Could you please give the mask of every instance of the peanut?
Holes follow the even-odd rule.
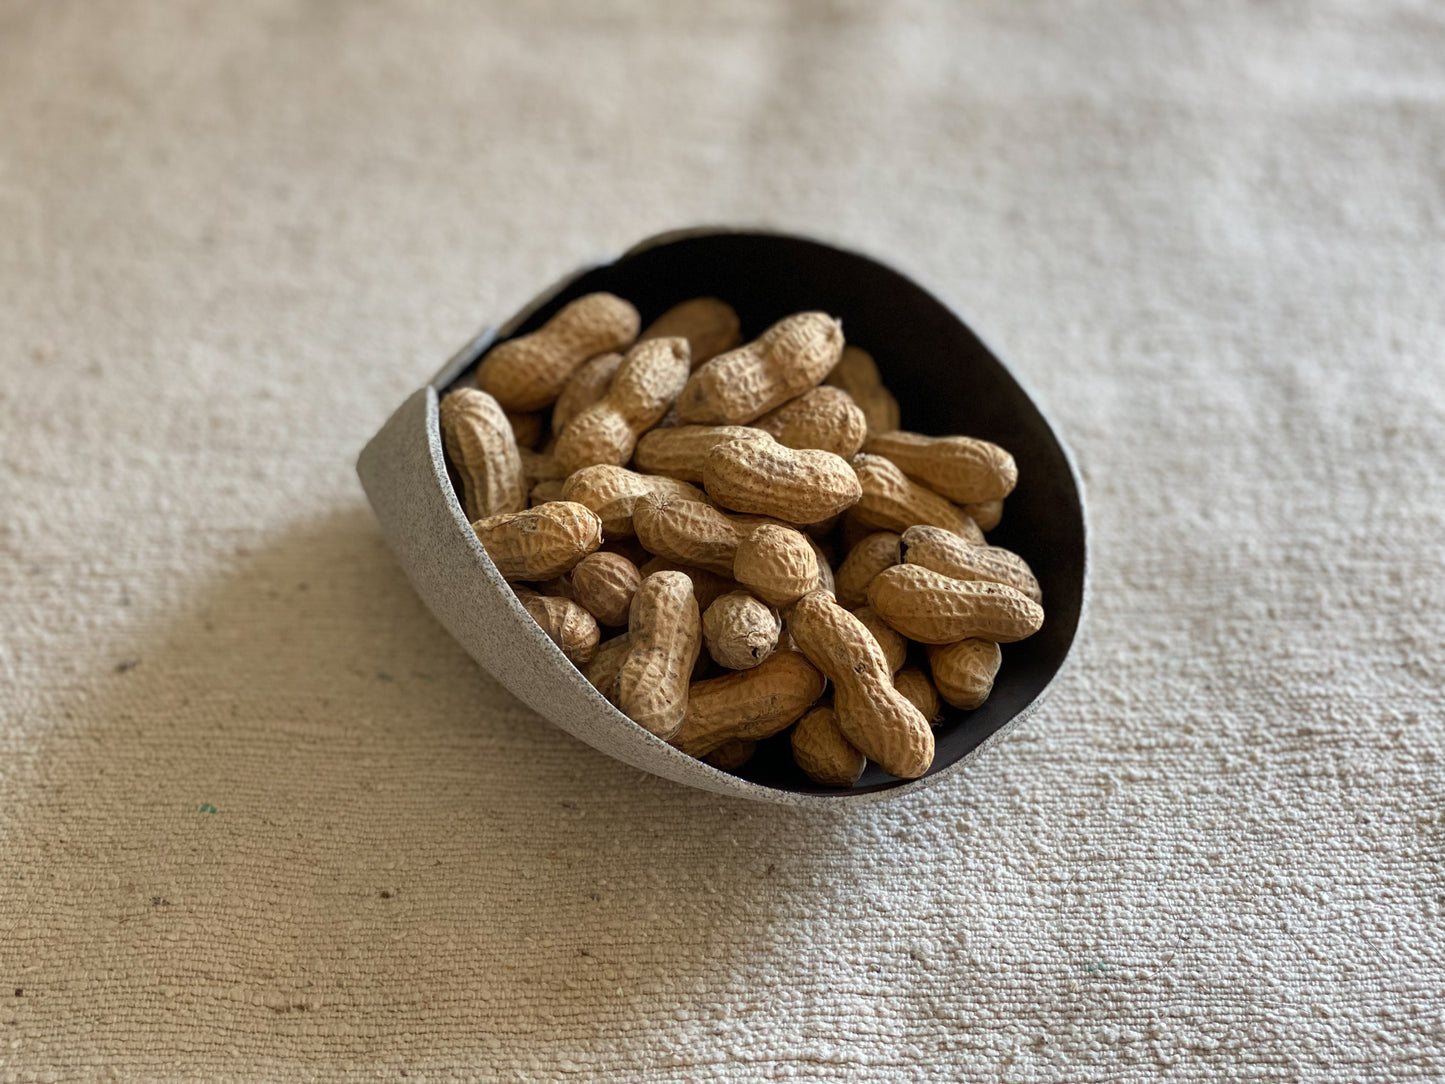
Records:
[[[810,592],[818,590],[821,583],[817,558],[806,536],[791,528],[770,523],[758,527],[737,545],[734,563],[734,578],[765,602],[778,607],[788,606]]]
[[[599,645],[600,633],[597,622],[589,612],[577,603],[565,597],[548,596],[524,590],[518,592],[519,601],[545,633],[560,649],[569,662],[580,668],[586,666],[595,656]]]
[[[639,436],[663,417],[689,376],[687,340],[677,337],[640,342],[629,351],[602,399],[573,416],[559,435],[554,454],[566,475],[591,464],[608,463],[620,466],[631,459]]]
[[[544,481],[561,481],[567,476],[561,468],[554,455],[541,453],[526,448],[518,448],[523,475],[529,483]]]
[[[848,742],[888,773],[903,778],[917,778],[928,770],[934,755],[933,733],[923,715],[893,687],[891,674],[876,640],[862,623],[827,594],[816,591],[799,599],[787,616],[788,626],[800,651],[833,683],[836,720]]]
[[[919,523],[943,527],[976,544],[983,544],[984,538],[974,521],[947,499],[914,482],[887,458],[861,452],[850,460],[860,484],[861,496],[850,510],[850,516],[860,523],[878,530],[900,532]]]
[[[642,547],[635,537],[630,537],[604,541],[600,551],[619,554],[639,567],[645,562],[649,561],[653,555]]]
[[[581,560],[571,572],[571,584],[574,598],[604,626],[626,626],[633,597],[641,583],[642,578],[636,565],[627,558],[616,553],[594,552]]]
[[[492,394],[507,411],[536,411],[553,405],[571,375],[588,359],[603,353],[624,349],[635,339],[641,321],[634,306],[609,293],[591,293],[565,305],[538,330],[496,345],[483,359],[477,370],[477,387]]]
[[[600,644],[591,661],[584,671],[584,676],[605,697],[611,701],[617,675],[630,650],[631,642],[630,635],[625,632]]]
[[[649,325],[640,336],[640,340],[681,336],[687,340],[690,348],[692,369],[696,369],[718,354],[734,348],[740,341],[740,324],[736,312],[725,302],[713,297],[699,297],[682,302],[669,309]]]
[[[677,400],[678,415],[684,423],[743,425],[817,385],[839,359],[844,344],[840,322],[822,312],[803,312],[781,319],[753,342],[715,357],[694,372]]]
[[[703,758],[709,765],[723,771],[735,771],[745,765],[752,758],[758,742],[741,739],[732,739],[724,743]]]
[[[821,449],[847,459],[857,453],[863,445],[867,431],[866,419],[862,411],[843,389],[830,386],[821,386],[812,389],[761,416],[752,424],[787,447]]]
[[[472,388],[459,388],[447,395],[439,405],[439,424],[447,454],[463,483],[463,507],[469,521],[503,513],[520,511],[527,507],[527,491],[521,463],[511,426],[496,400],[486,393]]]
[[[700,617],[690,578],[678,572],[659,572],[643,581],[633,600],[629,622],[630,649],[617,674],[615,698],[618,708],[650,733],[667,740],[681,727],[687,709],[689,678],[701,647]]]
[[[896,430],[900,423],[900,410],[897,401],[883,384],[876,364],[871,355],[857,346],[851,345],[845,347],[837,364],[824,380],[826,384],[845,390],[864,413],[869,433]]]
[[[856,609],[866,603],[866,587],[877,573],[900,562],[900,535],[890,532],[876,532],[866,536],[851,548],[835,574],[838,601],[846,608]]]
[[[532,489],[529,498],[529,506],[535,508],[540,504],[563,500],[563,484],[561,480],[552,479],[538,482]]]
[[[895,675],[904,665],[907,659],[908,643],[906,638],[887,624],[872,606],[863,605],[852,611],[854,616],[872,633],[884,656],[890,674]]]
[[[565,429],[567,423],[583,410],[599,401],[606,395],[613,378],[623,361],[623,353],[609,352],[589,359],[573,373],[562,390],[552,410],[552,432],[559,434]]]
[[[506,416],[513,432],[516,444],[521,449],[533,449],[541,442],[546,431],[546,422],[543,414],[539,412],[529,412],[523,413],[507,412]]]
[[[757,667],[693,683],[689,689],[686,715],[680,728],[670,742],[686,754],[701,758],[731,739],[758,741],[778,733],[794,722],[823,694],[824,678],[804,656],[794,651],[778,651]]]
[[[757,526],[770,521],[763,517],[730,515],[702,502],[683,500],[673,496],[646,494],[639,498],[633,509],[633,524],[639,541],[651,553],[678,563],[707,569],[731,577],[738,543]]]
[[[676,495],[684,499],[708,502],[704,492],[686,483],[665,477],[639,474],[622,467],[606,464],[585,467],[567,477],[563,487],[564,499],[582,503],[601,517],[605,536],[610,539],[634,535],[632,516],[637,498],[647,493]]]
[[[848,787],[856,783],[866,767],[866,758],[847,741],[838,725],[836,713],[830,703],[821,703],[803,715],[792,732],[791,745],[795,763],[813,780],[824,785]]]
[[[600,546],[602,538],[602,520],[583,505],[566,501],[553,501],[525,511],[505,513],[477,520],[472,525],[485,550],[505,579],[530,581],[545,580],[567,571]]]
[[[909,638],[926,644],[943,644],[973,638],[1004,642],[1020,641],[1038,631],[1045,617],[1041,606],[1012,587],[995,582],[958,580],[918,565],[904,564],[882,571],[868,587],[868,602],[890,626]]]
[[[704,642],[712,658],[723,667],[735,670],[749,669],[762,663],[774,652],[783,624],[776,610],[746,591],[734,591],[721,596],[710,604],[702,614],[702,623]]]
[[[692,483],[702,483],[704,463],[708,452],[717,444],[731,440],[772,441],[772,437],[756,428],[741,426],[716,426],[680,425],[675,427],[654,429],[641,437],[636,447],[634,459],[637,469],[648,473],[664,475]]]
[[[982,705],[990,694],[1002,660],[1001,650],[995,642],[979,639],[966,639],[952,644],[927,646],[927,652],[935,686],[944,700],[955,708],[971,711]]]
[[[957,503],[982,502],[1006,497],[1017,483],[1017,468],[1012,456],[997,444],[962,436],[932,437],[910,432],[896,430],[884,432],[870,433],[864,447],[868,453],[886,457],[904,472],[936,493]]]
[[[994,530],[1001,521],[1003,512],[1004,502],[1002,498],[979,502],[971,502],[961,505],[962,510],[974,520],[981,531],[988,532]]]
[[[660,571],[679,571],[687,575],[692,582],[700,610],[704,610],[721,595],[738,589],[738,585],[729,577],[724,577],[704,569],[679,564],[660,557],[655,557],[641,565],[639,570],[644,580]]]
[[[732,441],[717,444],[708,452],[704,465],[704,489],[717,503],[732,510],[771,516],[790,523],[811,524],[852,507],[863,494],[859,479],[847,461],[831,453],[812,449],[794,450],[773,442]]]
[[[824,591],[836,597],[836,583],[831,561],[827,550],[810,534],[803,535],[815,554],[819,576],[819,589]]]
[[[1012,551],[998,547],[970,545],[951,532],[927,525],[915,525],[902,533],[900,551],[904,563],[918,565],[960,580],[982,580],[1006,584],[1038,603],[1042,603],[1042,591],[1027,562]]]
[[[900,670],[894,677],[894,688],[915,706],[931,726],[936,726],[942,719],[940,696],[928,674],[918,667],[909,666]]]

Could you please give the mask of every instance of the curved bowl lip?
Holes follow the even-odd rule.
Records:
[[[581,276],[653,249],[679,241],[718,236],[759,236],[813,244],[876,264],[930,295],[973,334],[1029,399],[1059,446],[1078,497],[1082,529],[1080,608],[1072,638],[1058,669],[1025,707],[958,759],[920,778],[876,785],[867,789],[812,792],[765,786],[688,758],[694,768],[699,766],[725,780],[727,789],[718,793],[774,804],[816,806],[844,801],[859,804],[896,798],[922,791],[957,773],[1038,711],[1063,676],[1074,668],[1076,649],[1087,622],[1091,597],[1091,525],[1083,479],[1073,452],[1050,415],[1018,371],[952,302],[927,285],[878,258],[828,238],[765,227],[700,225],[664,231],[644,238],[613,257],[590,260],[543,288],[503,323],[486,325],[442,366],[426,384],[437,398],[496,341],[502,340]],[[450,490],[438,432],[429,434],[437,474]],[[642,731],[665,759],[687,756],[661,739]],[[599,694],[598,698],[626,725],[637,726]],[[696,789],[703,789],[667,775],[663,777]],[[477,542],[475,548],[489,565],[490,560]],[[431,423],[435,428],[435,411],[431,412]]]

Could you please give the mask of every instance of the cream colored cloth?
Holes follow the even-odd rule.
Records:
[[[0,1080],[786,1079],[891,1080],[1417,1079],[1445,1072],[1445,731],[1442,725],[1445,487],[1445,10],[1430,2],[1290,4],[333,4],[17,2],[0,21]],[[575,266],[660,230],[700,222],[759,223],[835,239],[890,260],[958,306],[1040,395],[1086,471],[1094,531],[1094,602],[1081,649],[1044,712],[958,779],[915,798],[832,814],[752,806],[643,777],[542,724],[471,663],[421,607],[382,544],[353,474],[354,454],[394,407],[474,331]]]

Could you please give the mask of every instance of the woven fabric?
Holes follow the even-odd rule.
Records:
[[[882,4],[113,3],[17,0],[0,21],[0,1079],[1142,1080],[1217,1078],[1413,1080],[1445,1072],[1445,725],[1445,471],[1445,11],[1434,3]],[[953,302],[1016,365],[1078,455],[1090,492],[1095,580],[1087,631],[1045,711],[956,779],[915,797],[833,813],[753,806],[642,776],[546,726],[476,668],[422,608],[384,546],[352,473],[355,454],[390,411],[474,331],[577,265],[660,230],[703,222],[769,225],[840,241],[888,260]]]

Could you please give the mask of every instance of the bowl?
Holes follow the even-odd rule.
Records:
[[[388,543],[423,602],[479,665],[537,713],[593,747],[632,766],[688,786],[747,799],[793,805],[863,801],[899,796],[933,785],[961,768],[1034,712],[1068,656],[1084,612],[1087,590],[1086,522],[1080,482],[1070,455],[1043,413],[998,356],[947,306],[904,275],[871,258],[805,237],[746,230],[703,228],[668,233],[643,241],[612,261],[584,268],[548,289],[499,328],[486,328],[399,407],[360,455],[358,473]],[[695,296],[719,296],[736,308],[746,339],[792,311],[822,310],[842,318],[846,339],[872,353],[901,406],[904,428],[931,434],[959,433],[994,441],[1014,454],[1020,479],[990,540],[1027,558],[1042,586],[1047,617],[1039,634],[1003,648],[1003,662],[990,699],[976,711],[949,710],[937,730],[935,761],[924,777],[904,782],[871,765],[853,789],[841,790],[815,784],[792,764],[786,734],[760,744],[753,760],[734,776],[683,754],[629,720],[594,689],[526,613],[477,540],[448,477],[438,423],[438,401],[451,387],[470,381],[477,361],[495,342],[536,329],[569,300],[594,291],[610,291],[633,302],[645,324],[676,303]]]

